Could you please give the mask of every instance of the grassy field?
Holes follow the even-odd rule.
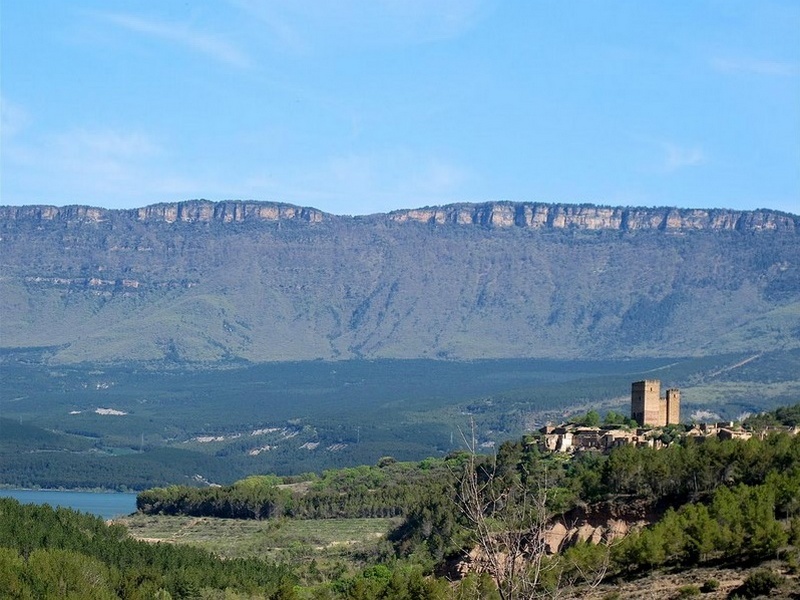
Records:
[[[355,519],[258,521],[166,516],[147,516],[139,514],[116,520],[126,526],[135,538],[155,542],[184,544],[200,546],[226,558],[243,557],[261,557],[290,563],[306,585],[333,580],[344,574],[352,574],[368,565],[377,563],[387,545],[386,534],[398,521],[391,519]],[[595,588],[582,587],[565,596],[570,599],[604,600],[626,598],[641,600],[688,597],[691,588],[699,589],[709,580],[719,581],[719,588],[716,592],[704,593],[703,598],[724,599],[750,574],[758,569],[768,568],[780,573],[784,569],[779,560],[746,565],[702,567],[691,569],[665,569],[632,579],[617,577],[604,582]],[[800,590],[796,573],[787,575],[781,595],[772,597],[795,598]]]
[[[126,526],[133,537],[152,542],[186,544],[201,547],[225,558],[255,557],[290,563],[309,581],[324,577],[329,578],[353,571],[375,562],[376,557],[384,555],[388,548],[386,537],[389,531],[399,523],[399,519],[353,519],[297,520],[284,519],[259,521],[175,516],[150,516],[137,514],[115,521]]]

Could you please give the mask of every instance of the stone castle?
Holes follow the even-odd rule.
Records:
[[[667,389],[664,399],[660,395],[660,388],[661,384],[659,380],[645,380],[632,383],[631,392],[631,418],[637,422],[640,427],[649,426],[663,426],[680,423],[680,389]]]

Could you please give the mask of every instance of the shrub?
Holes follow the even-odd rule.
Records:
[[[739,595],[745,598],[753,598],[764,595],[768,595],[772,590],[780,586],[784,580],[782,576],[768,569],[760,569],[752,573],[745,579],[744,583],[735,590],[736,595]]]
[[[785,568],[788,573],[793,575],[800,572],[800,550],[795,549],[795,550],[787,552],[787,553],[784,559]]]
[[[796,546],[800,546],[800,517],[793,517],[790,522],[789,535],[789,542]]]
[[[704,593],[710,593],[718,590],[720,586],[719,581],[715,579],[710,579],[705,581],[699,590]]]
[[[689,585],[680,587],[675,598],[680,599],[688,598],[700,595],[701,593],[700,589],[694,585]]]

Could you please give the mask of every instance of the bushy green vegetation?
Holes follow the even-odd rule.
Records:
[[[769,595],[774,589],[778,588],[785,582],[785,578],[771,570],[767,569],[761,569],[749,575],[741,586],[734,591],[734,597],[748,598],[755,598]]]
[[[139,495],[139,507],[146,512],[187,515],[172,535],[153,536],[200,545],[226,555],[224,563],[205,551],[170,544],[146,545],[127,538],[124,528],[60,509],[23,507],[11,500],[0,503],[0,557],[5,585],[22,598],[74,593],[138,598],[133,589],[175,597],[213,597],[216,592],[241,597],[349,600],[372,598],[521,598],[594,583],[607,576],[635,576],[662,567],[681,568],[706,564],[757,562],[800,545],[800,437],[777,432],[764,439],[685,441],[659,451],[623,446],[608,454],[586,453],[571,457],[541,453],[533,437],[505,443],[491,456],[463,452],[410,464],[384,456],[378,464],[297,477],[254,476],[225,487],[199,489],[179,486],[149,490]],[[552,556],[533,543],[556,518],[577,518],[599,502],[620,519],[628,508],[637,506],[657,517],[651,526],[613,543],[580,543]],[[353,516],[382,516],[379,531],[386,531],[388,514],[401,520],[393,529],[370,542],[366,533],[348,553],[298,552],[291,544],[333,545],[332,539],[313,532],[318,519],[341,519],[345,529]],[[448,585],[440,574],[470,551],[507,553],[513,549],[519,543],[519,558],[531,566],[506,575],[491,569]],[[226,517],[228,523],[261,523],[263,529],[214,528],[244,536],[238,551],[199,533],[208,514]],[[739,591],[742,596],[775,583],[765,575],[756,577]],[[290,522],[309,524],[303,540],[279,532]],[[290,568],[244,557],[254,554],[291,561]],[[679,592],[684,598],[714,586],[710,581],[702,587],[685,585]],[[348,536],[340,526],[325,535]],[[181,532],[198,527],[194,538]]]
[[[713,494],[708,504],[687,504],[677,510],[669,509],[657,524],[637,535],[631,536],[615,549],[614,558],[620,566],[630,570],[644,570],[670,565],[687,566],[722,558],[727,560],[762,559],[772,556],[789,542],[786,524],[778,518],[787,508],[777,500],[778,490],[789,488],[794,495],[800,492],[800,474],[793,477],[771,476],[767,484],[755,486],[739,485],[733,488],[721,487]]]
[[[800,425],[800,403],[791,406],[779,407],[773,411],[769,411],[748,417],[743,424],[747,427],[758,430],[766,428],[779,426],[794,427]]]
[[[292,598],[294,579],[288,568],[253,559],[238,559],[223,561],[202,550],[188,546],[139,542],[128,537],[125,528],[117,525],[106,525],[101,519],[63,509],[52,509],[47,506],[21,505],[12,499],[0,499],[0,576],[4,597],[24,599],[91,598],[123,598],[148,600],[152,598],[192,598],[204,591],[217,590],[223,593],[226,589],[260,598]]]
[[[636,500],[650,507],[650,513],[666,512],[657,524],[615,546],[612,558],[621,570],[641,570],[667,565],[697,564],[712,558],[730,560],[767,557],[788,543],[797,543],[792,532],[800,528],[800,437],[774,433],[765,439],[719,441],[713,437],[702,442],[689,439],[660,450],[622,446],[606,456],[595,453],[580,454],[568,460],[558,455],[542,455],[533,437],[503,444],[494,456],[473,457],[480,481],[487,483],[506,504],[524,496],[503,490],[523,490],[546,481],[548,514],[561,514],[580,506],[601,501],[622,507]],[[389,536],[399,557],[413,556],[431,569],[469,548],[472,531],[460,508],[459,484],[472,461],[467,453],[415,464],[387,462],[381,467],[362,467],[330,472],[298,492],[279,485],[280,480],[267,478],[246,480],[230,487],[205,490],[178,487],[150,490],[139,495],[139,509],[151,513],[230,516],[233,509],[250,518],[281,517],[310,518],[404,515],[405,521]]]
[[[137,509],[146,514],[189,515],[227,518],[262,519],[285,517],[304,519],[357,518],[383,518],[403,515],[421,499],[452,487],[463,464],[463,455],[456,454],[446,459],[427,459],[419,463],[402,463],[384,457],[379,466],[364,466],[325,471],[320,478],[316,476],[280,478],[273,476],[253,476],[237,482],[230,486],[201,488],[185,486],[148,489],[137,496]]]

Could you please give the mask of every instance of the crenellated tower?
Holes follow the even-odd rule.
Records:
[[[631,418],[637,422],[641,427],[648,426],[662,426],[680,423],[680,390],[675,388],[667,389],[665,398],[661,398],[660,393],[661,382],[657,380],[645,380],[632,383],[631,392]]]

